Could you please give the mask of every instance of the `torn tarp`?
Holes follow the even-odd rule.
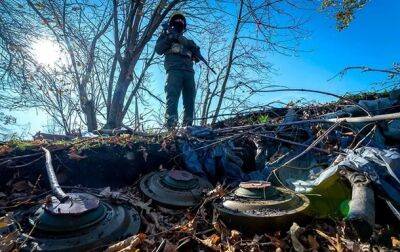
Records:
[[[241,170],[243,162],[238,154],[233,140],[221,141],[218,140],[211,129],[198,126],[194,126],[192,127],[187,127],[180,130],[178,144],[188,171],[199,176],[207,178],[210,182],[225,182],[234,185],[243,181],[254,180],[263,180],[268,176],[269,172],[268,167],[264,167],[264,169],[247,173]]]
[[[374,187],[378,190],[377,193],[386,198],[394,202],[400,206],[400,154],[393,150],[380,150],[376,148],[368,147],[364,147],[351,151],[347,151],[348,155],[337,166],[341,169],[348,169],[364,173],[369,177],[373,183]]]
[[[236,151],[236,147],[233,140],[220,141],[214,133],[212,129],[199,126],[181,128],[178,134],[179,138],[178,142],[187,170],[197,175],[208,178],[212,182],[226,182],[229,184],[237,184],[243,181],[254,180],[267,180],[272,169],[266,161],[277,151],[278,144],[271,144],[270,140],[261,138],[254,142],[257,148],[255,160],[256,170],[249,172],[242,171],[243,162]],[[294,128],[290,126],[282,126],[277,130],[281,133],[285,131],[296,131],[296,135],[302,135],[308,141],[312,141],[310,129],[302,126],[298,126]],[[300,119],[295,109],[290,108],[284,117],[283,123],[288,123]],[[294,148],[300,152],[305,148]],[[307,161],[313,159],[314,153]],[[301,161],[306,160],[302,157]]]
[[[327,211],[319,211],[322,215],[334,212],[340,209],[339,203],[346,201],[349,196],[346,189],[338,174],[339,170],[343,169],[360,172],[364,174],[371,180],[376,193],[381,197],[385,198],[392,205],[388,206],[394,211],[400,206],[400,155],[396,150],[379,149],[371,147],[362,147],[355,150],[346,150],[347,154],[342,161],[337,164],[333,165],[321,172],[317,178],[309,180],[295,180],[292,178],[284,180],[290,182],[295,190],[300,193],[317,194],[323,196],[314,198],[319,203],[314,205],[315,208],[325,207]],[[309,199],[313,200],[313,196]]]

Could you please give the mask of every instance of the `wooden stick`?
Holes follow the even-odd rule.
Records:
[[[400,112],[395,113],[385,114],[373,116],[351,117],[338,118],[322,119],[314,119],[297,121],[285,123],[272,124],[272,123],[255,124],[251,125],[239,126],[227,128],[215,129],[214,132],[226,132],[235,130],[242,130],[255,127],[264,126],[274,127],[281,126],[289,126],[302,124],[327,123],[333,123],[344,122],[351,123],[372,122],[388,120],[400,119]]]

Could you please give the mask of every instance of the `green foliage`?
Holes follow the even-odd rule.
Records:
[[[351,100],[357,102],[361,100],[373,100],[386,97],[389,97],[390,94],[389,91],[383,90],[385,91],[377,92],[372,91],[370,92],[361,92],[354,94],[347,94],[342,97],[346,99],[347,100]]]
[[[268,123],[269,121],[269,116],[267,115],[260,115],[258,118],[258,123],[263,124]]]
[[[356,11],[362,8],[366,5],[369,0],[323,0],[321,4],[322,11],[323,10],[329,10],[329,9],[334,11],[337,22],[337,26],[338,30],[342,30],[348,27],[351,22],[353,21],[354,17]]]
[[[31,141],[24,141],[19,139],[15,137],[7,143],[10,147],[18,151],[24,152],[23,151],[35,149],[37,148],[37,144]]]

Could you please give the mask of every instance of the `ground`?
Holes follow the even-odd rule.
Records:
[[[68,141],[51,141],[44,139],[38,139],[34,141],[12,141],[0,144],[0,215],[21,210],[44,202],[49,189],[44,168],[44,156],[41,147],[51,150],[55,170],[61,185],[66,186],[66,190],[79,190],[98,194],[103,199],[136,208],[140,214],[142,225],[140,233],[109,249],[109,251],[133,251],[137,249],[148,251],[199,251],[203,250],[220,251],[338,251],[391,250],[400,248],[398,223],[394,219],[385,209],[377,210],[377,219],[373,236],[363,243],[346,226],[342,216],[334,215],[321,218],[311,217],[306,223],[292,224],[290,229],[274,230],[256,234],[230,229],[218,217],[212,206],[213,200],[226,194],[231,188],[226,184],[221,185],[218,180],[213,181],[215,189],[207,193],[199,205],[186,209],[170,209],[158,205],[140,193],[137,184],[142,175],[154,170],[165,169],[185,169],[185,162],[177,140],[182,138],[178,131],[159,135],[136,134],[126,134]],[[321,137],[321,141],[313,146],[311,154],[321,156],[324,162],[332,161],[342,151],[341,138],[350,136],[351,140],[348,146],[354,146],[363,141],[366,136],[377,129],[373,125],[361,130],[355,130],[342,123],[332,129],[321,124],[287,125],[283,128],[275,125],[287,121],[285,116],[291,107],[275,109],[267,109],[239,115],[212,126],[216,137],[206,145],[213,147],[225,141],[232,141],[240,150],[239,157],[246,162],[240,168],[248,172],[256,170],[257,136],[270,134],[270,143],[279,143],[279,148],[267,157],[268,161],[273,162],[296,146],[304,149],[311,145],[305,141],[307,133],[316,138]],[[297,107],[298,120],[310,120],[342,108],[346,100],[324,105]],[[22,242],[3,235],[0,247],[10,244],[7,248],[17,248]],[[397,147],[394,140],[386,139],[385,144],[389,147]],[[205,142],[202,138],[183,136],[190,141]],[[24,232],[29,232],[29,224],[21,222]],[[369,94],[367,98],[372,99],[387,96]],[[367,97],[361,95],[350,99],[357,101]],[[111,244],[96,249],[102,250]]]

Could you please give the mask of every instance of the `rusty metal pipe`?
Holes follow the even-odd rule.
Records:
[[[69,197],[62,189],[58,182],[57,178],[52,165],[52,161],[50,151],[43,147],[42,146],[42,150],[45,152],[45,156],[46,162],[45,161],[46,169],[50,185],[51,188],[55,197],[61,202],[65,202]]]
[[[363,173],[357,172],[353,172],[342,170],[340,174],[344,175],[351,184],[352,188],[352,198],[349,204],[349,213],[345,221],[346,225],[350,227],[358,236],[362,241],[368,240],[372,235],[375,224],[375,201],[374,192],[371,186],[371,182]]]

